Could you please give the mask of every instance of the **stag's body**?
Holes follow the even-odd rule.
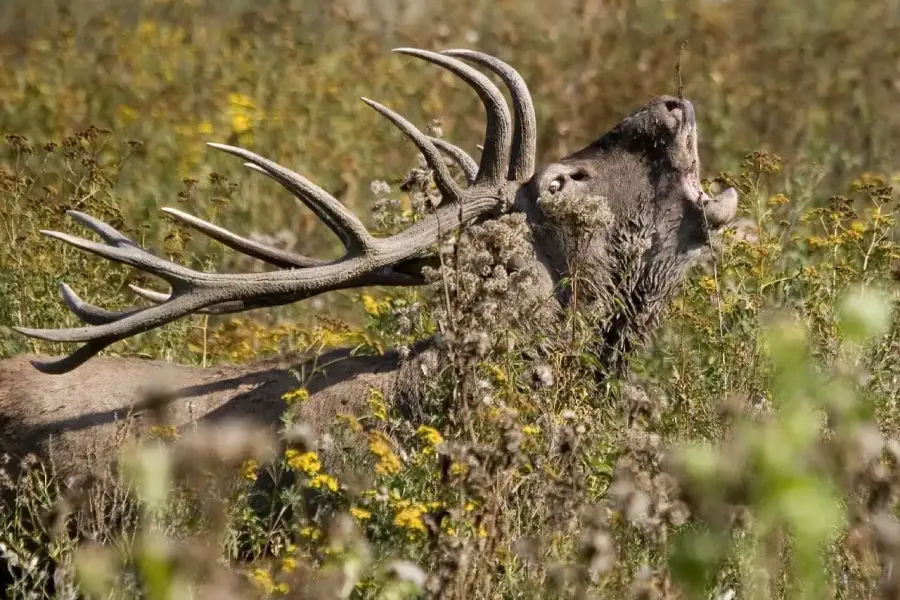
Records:
[[[481,73],[446,55],[406,50],[454,72],[477,90],[487,110],[488,127],[480,165],[454,146],[427,137],[390,110],[369,101],[414,141],[427,161],[443,199],[436,210],[408,230],[388,239],[373,238],[341,204],[296,174],[244,150],[220,147],[278,181],[314,210],[345,243],[346,257],[332,264],[259,245],[175,210],[169,214],[236,249],[284,269],[271,273],[244,275],[198,274],[146,253],[109,226],[78,213],[72,215],[103,238],[106,246],[53,232],[62,241],[156,274],[171,283],[172,296],[137,289],[158,306],[119,314],[85,304],[65,286],[62,293],[69,307],[91,327],[66,330],[22,330],[27,336],[86,344],[67,358],[32,366],[33,357],[19,357],[0,363],[0,443],[8,452],[50,454],[62,475],[81,474],[113,456],[127,427],[147,427],[135,405],[151,389],[164,386],[170,397],[166,419],[172,426],[239,416],[277,425],[285,406],[281,396],[303,384],[311,393],[296,417],[316,431],[326,427],[337,413],[359,413],[374,388],[401,409],[416,407],[424,376],[436,367],[438,350],[434,340],[424,340],[410,352],[391,351],[381,356],[353,356],[345,349],[314,357],[282,356],[251,365],[200,369],[134,359],[99,358],[80,368],[93,355],[115,341],[200,310],[230,312],[297,301],[328,290],[373,285],[423,285],[427,269],[439,264],[429,249],[460,224],[479,226],[514,221],[524,233],[515,250],[495,267],[511,278],[521,272],[541,308],[521,326],[551,327],[577,296],[567,284],[575,262],[580,263],[578,308],[591,312],[597,328],[597,358],[613,372],[619,369],[627,352],[651,332],[694,257],[705,247],[709,232],[727,224],[735,214],[736,196],[732,190],[712,199],[700,189],[693,107],[688,101],[667,97],[656,99],[585,149],[534,171],[534,115],[524,83],[509,66],[477,53],[456,50],[447,54],[480,63],[501,77],[511,91],[515,113],[514,124],[501,93]],[[453,181],[437,148],[449,154],[464,171],[469,186],[463,190]],[[602,216],[583,210],[594,203]]]
[[[32,452],[51,459],[57,472],[67,477],[82,478],[100,465],[90,457],[106,460],[117,455],[123,444],[147,434],[148,428],[157,423],[148,410],[139,406],[150,397],[165,398],[165,424],[179,427],[224,419],[237,419],[269,425],[277,424],[286,407],[283,395],[302,386],[295,373],[315,371],[304,383],[311,396],[299,409],[297,419],[315,431],[324,431],[338,413],[361,415],[373,388],[392,399],[409,398],[417,392],[417,377],[411,368],[416,359],[402,360],[396,351],[376,356],[352,356],[348,350],[338,349],[313,357],[286,354],[246,365],[205,368],[192,367],[157,361],[118,357],[98,357],[88,368],[59,375],[48,375],[37,372],[30,362],[39,357],[23,355],[5,361],[0,369],[0,451],[20,457]]]

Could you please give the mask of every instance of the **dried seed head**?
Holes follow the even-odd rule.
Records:
[[[553,386],[555,381],[552,368],[546,363],[540,363],[533,368],[533,382],[536,387],[549,388]]]

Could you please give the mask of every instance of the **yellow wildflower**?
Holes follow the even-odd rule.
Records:
[[[487,370],[492,374],[496,382],[500,384],[503,384],[507,382],[507,377],[505,372],[499,366],[488,363],[483,364]]]
[[[540,434],[540,428],[534,425],[526,425],[522,430],[525,435],[534,436]]]
[[[368,313],[372,315],[380,315],[379,305],[376,299],[372,296],[368,294],[364,294],[360,297],[363,304],[364,310]]]
[[[276,585],[273,581],[270,573],[266,569],[257,568],[252,571],[250,577],[252,581],[260,587],[261,587],[265,594],[270,595],[274,593],[285,594],[288,590],[286,584],[282,583]]]
[[[325,474],[320,474],[315,476],[309,485],[313,488],[318,489],[326,488],[333,492],[337,492],[339,487],[337,480],[332,476]]]
[[[243,462],[241,466],[241,470],[242,476],[246,479],[250,481],[256,481],[258,477],[257,473],[258,469],[258,462],[252,459],[248,459]]]
[[[180,435],[177,429],[174,425],[159,426],[155,425],[150,428],[149,434],[152,439],[156,439],[164,441],[174,441],[180,438]]]
[[[438,430],[428,426],[422,425],[417,430],[417,434],[430,444],[432,446],[436,446],[444,441],[442,436]]]
[[[812,235],[807,240],[808,245],[813,248],[826,247],[829,245],[829,241],[817,235]]]
[[[471,501],[467,501],[464,506],[464,510],[467,512],[470,512],[476,508],[476,504],[475,503]]]
[[[321,536],[321,531],[314,527],[308,526],[301,529],[299,533],[301,537],[308,538],[313,541],[318,540]]]
[[[231,123],[233,132],[237,134],[245,133],[251,129],[252,125],[249,117],[245,114],[235,113],[232,117]]]
[[[395,516],[394,523],[397,526],[414,531],[427,532],[426,527],[421,517],[425,511],[425,507],[419,505],[415,505],[402,510]]]
[[[768,199],[767,204],[770,206],[777,206],[789,203],[789,199],[784,193],[778,193]]]
[[[401,469],[401,464],[399,459],[393,451],[387,438],[379,432],[372,432],[370,435],[369,448],[370,452],[379,458],[379,462],[376,466],[376,473],[386,475],[390,475],[398,473]]]
[[[339,423],[345,423],[348,428],[352,431],[357,433],[362,431],[362,426],[359,421],[355,416],[348,414],[342,413],[335,416],[335,421]]]
[[[305,388],[302,387],[286,393],[281,396],[282,400],[289,404],[297,403],[300,404],[306,402],[309,398],[309,391]]]
[[[707,292],[712,293],[716,291],[716,282],[714,278],[710,276],[702,276],[699,280],[699,284],[701,288]]]
[[[310,476],[314,476],[318,474],[321,469],[321,465],[317,453],[312,451],[303,453],[293,449],[288,449],[285,454],[288,465],[294,470],[303,472]]]
[[[253,99],[246,95],[235,93],[231,93],[228,97],[229,104],[234,107],[249,108],[254,108]]]
[[[157,26],[155,22],[149,19],[145,19],[140,22],[138,26],[137,31],[140,37],[146,40],[152,37],[157,31]]]
[[[450,471],[451,475],[458,476],[463,474],[467,472],[468,468],[465,464],[458,462],[453,462],[450,467]]]
[[[294,557],[289,556],[282,559],[281,570],[286,573],[291,573],[296,569],[297,565],[297,561]]]
[[[372,389],[370,392],[367,402],[375,417],[382,421],[387,420],[387,409],[384,396],[380,390]]]
[[[213,132],[213,125],[209,120],[204,120],[198,124],[197,129],[197,133],[204,135],[211,135]]]
[[[350,508],[350,514],[355,518],[360,521],[364,521],[369,519],[373,516],[371,512],[361,508],[355,507]]]
[[[122,104],[117,107],[117,117],[120,122],[125,122],[125,123],[137,120],[140,116],[139,111],[130,105]]]

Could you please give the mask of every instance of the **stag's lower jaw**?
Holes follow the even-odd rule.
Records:
[[[700,201],[700,206],[704,215],[706,226],[711,230],[717,230],[726,226],[734,220],[737,214],[738,200],[738,192],[733,188],[729,188],[714,197],[703,194]]]

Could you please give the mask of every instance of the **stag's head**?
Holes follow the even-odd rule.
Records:
[[[535,245],[554,276],[565,275],[580,262],[586,266],[580,275],[600,289],[619,282],[625,274],[649,287],[675,284],[690,261],[707,243],[710,234],[720,230],[734,218],[737,206],[737,194],[732,188],[713,198],[701,188],[697,147],[697,131],[694,107],[688,100],[661,96],[628,117],[593,143],[561,160],[542,167],[519,192],[518,208],[526,212],[536,232]],[[582,229],[566,227],[560,222],[559,205],[573,205],[563,216],[581,211],[607,210],[607,218],[581,220]],[[640,273],[648,268],[654,273]]]
[[[398,114],[372,100],[363,100],[399,128],[422,151],[442,198],[438,207],[407,230],[387,238],[374,237],[353,214],[336,199],[299,174],[244,149],[214,144],[216,148],[244,159],[247,166],[276,180],[317,214],[342,241],[347,253],[337,261],[326,261],[279,250],[242,237],[178,210],[165,209],[171,216],[238,251],[281,268],[275,272],[244,274],[202,274],[152,255],[108,225],[79,212],[69,214],[97,234],[103,244],[56,232],[45,233],[78,247],[156,275],[171,285],[171,295],[132,287],[156,306],[117,313],[83,303],[68,286],[61,286],[64,301],[88,327],[57,330],[18,329],[24,334],[46,340],[86,343],[65,359],[35,365],[45,372],[58,373],[74,369],[111,343],[195,312],[224,313],[295,302],[326,291],[372,285],[423,285],[423,267],[436,264],[432,253],[439,240],[463,224],[481,222],[509,212],[524,213],[530,231],[528,265],[539,272],[539,281],[564,304],[568,294],[556,290],[580,263],[588,294],[618,307],[608,314],[603,336],[610,347],[621,348],[624,340],[639,337],[680,281],[684,268],[713,232],[733,219],[738,198],[732,189],[712,199],[700,187],[695,114],[690,101],[668,97],[656,99],[585,148],[559,161],[535,170],[536,125],[533,107],[525,82],[509,65],[482,53],[457,49],[440,53],[401,48],[405,52],[449,70],[476,90],[486,110],[487,125],[482,154],[478,163],[454,144],[427,136]],[[503,94],[488,77],[467,63],[474,63],[496,74],[509,89],[514,111],[511,115]],[[455,162],[465,175],[465,186],[454,178],[443,155]],[[637,320],[642,326],[629,332]]]

